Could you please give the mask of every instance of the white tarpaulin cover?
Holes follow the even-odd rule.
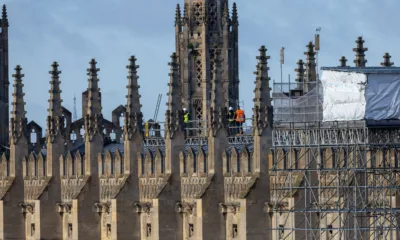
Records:
[[[365,117],[366,102],[365,95],[365,84],[367,80],[366,74],[347,72],[332,71],[324,70],[321,77],[321,82],[323,93],[323,121],[348,121],[364,119]]]
[[[366,91],[365,95],[366,101],[366,119],[377,120],[400,119],[400,74],[368,74],[368,83],[366,87]]]

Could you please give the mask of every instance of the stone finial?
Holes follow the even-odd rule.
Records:
[[[202,21],[203,19],[203,25],[207,25],[208,23],[208,11],[207,7],[203,6],[203,10],[202,15],[203,13],[202,19],[203,17]]]
[[[139,78],[137,74],[137,69],[140,67],[136,63],[137,59],[133,56],[129,57],[130,64],[125,67],[128,69],[128,86],[127,84],[128,93],[126,96],[127,100],[126,109],[124,129],[124,136],[128,137],[130,140],[134,133],[138,131],[141,133],[143,132],[143,123],[141,109],[139,89],[138,80]]]
[[[264,104],[270,105],[269,91],[270,93],[269,81],[270,79],[268,75],[268,71],[269,69],[268,64],[268,60],[271,57],[266,54],[267,50],[265,46],[261,46],[260,50],[259,48],[260,55],[255,58],[258,60],[257,69],[257,71],[253,73],[256,75],[255,88],[254,92],[255,96],[253,100],[254,104],[260,107]]]
[[[297,62],[298,68],[295,69],[295,70],[297,73],[296,80],[295,78],[296,82],[300,83],[304,83],[304,76],[305,74],[304,63],[302,59],[301,59]]]
[[[221,50],[217,49],[215,52],[214,67],[212,70],[213,74],[212,75],[212,83],[211,106],[214,110],[218,107],[223,106],[225,105],[224,96],[225,96],[223,92],[221,91],[223,90],[221,78],[222,78],[221,70],[222,70]]]
[[[229,11],[229,6],[227,2],[226,3],[224,6],[223,11],[223,15],[222,19],[224,24],[229,24],[230,20]]]
[[[88,71],[87,75],[89,76],[88,81],[88,110],[87,114],[90,115],[97,115],[101,114],[101,98],[100,89],[98,86],[98,74],[97,74],[100,69],[96,67],[97,61],[96,63],[95,59],[91,59],[90,63],[89,61],[90,66],[91,67],[86,70]]]
[[[307,52],[303,53],[306,55],[306,67],[305,82],[315,82],[316,80],[316,67],[315,56],[316,52],[314,50],[314,44],[310,41],[307,45]],[[308,89],[304,90],[307,91],[312,89]]]
[[[48,113],[49,111],[49,116],[53,118],[62,116],[62,109],[61,102],[62,104],[60,85],[59,75],[62,72],[58,70],[58,66],[59,66],[57,62],[53,62],[51,71],[49,71],[50,76],[51,75],[50,87],[49,94],[50,92],[49,106]]]
[[[50,84],[51,86],[49,91],[50,95],[49,101],[49,108],[48,110],[49,114],[47,118],[47,132],[46,137],[48,141],[52,142],[57,134],[63,134],[64,124],[64,119],[62,113],[62,103],[60,85],[59,74],[62,72],[58,70],[58,66],[59,66],[57,62],[53,62],[51,71],[48,72],[51,74],[51,79]]]
[[[356,48],[353,48],[353,50],[356,54],[356,58],[355,58],[354,62],[357,68],[358,67],[365,67],[367,62],[367,61],[365,58],[365,52],[368,51],[368,48],[364,48],[364,42],[365,42],[361,36],[356,40],[357,46]]]
[[[129,58],[130,64],[125,67],[128,69],[128,83],[127,87],[128,91],[128,95],[126,96],[127,100],[126,111],[129,113],[137,113],[141,112],[140,96],[139,91],[140,86],[138,85],[138,81],[139,77],[137,74],[137,70],[140,66],[135,64],[137,60],[134,55]]]
[[[14,86],[14,91],[12,95],[13,96],[11,116],[11,122],[10,120],[11,128],[10,137],[11,143],[15,144],[21,136],[27,136],[27,123],[25,107],[23,87],[22,79],[25,75],[21,73],[22,68],[18,64],[15,69],[15,74],[11,75],[14,77],[14,81],[13,88]]]
[[[186,24],[189,22],[189,11],[188,7],[189,9],[188,3],[185,3],[184,5],[184,9],[183,11],[184,15],[183,19],[185,25]]]
[[[390,67],[394,65],[394,63],[392,62],[390,62],[390,58],[391,58],[390,54],[386,52],[383,57],[384,59],[384,60],[381,64],[381,66],[388,67]]]
[[[345,56],[343,56],[339,59],[340,63],[340,67],[347,67],[346,62],[347,64],[347,60]]]
[[[93,58],[89,63],[91,67],[87,69],[89,78],[88,79],[88,86],[87,93],[88,91],[87,104],[87,112],[85,118],[85,138],[90,142],[96,134],[103,136],[103,117],[101,111],[102,110],[101,103],[101,96],[100,89],[98,86],[98,81],[99,81],[97,73],[100,69],[96,67],[97,62]]]
[[[2,16],[1,23],[2,27],[8,27],[9,25],[7,14],[7,11],[5,3],[2,8]]]
[[[181,97],[181,88],[179,74],[179,70],[178,57],[175,51],[171,56],[171,62],[169,63],[170,69],[169,77],[170,77],[168,99],[168,104],[167,102],[168,109],[166,113],[166,121],[165,123],[166,133],[169,138],[173,138],[176,131],[183,130],[182,106]]]
[[[168,85],[169,86],[169,90],[168,97],[169,95],[167,107],[168,105],[168,110],[173,111],[180,110],[182,109],[181,96],[180,86],[179,71],[178,57],[176,53],[171,54],[171,62],[167,64],[170,66],[170,74],[169,72],[170,81]]]
[[[254,92],[255,96],[253,100],[254,104],[253,113],[253,133],[258,135],[262,134],[264,130],[268,127],[268,121],[269,111],[271,104],[270,93],[270,89],[269,82],[270,78],[268,74],[269,67],[268,66],[268,60],[270,57],[266,55],[267,50],[264,45],[259,50],[260,54],[257,58],[258,62],[257,67],[257,71],[253,73],[256,75],[255,88]]]
[[[181,13],[180,6],[178,3],[176,7],[175,22],[175,26],[180,26],[181,24]]]
[[[14,86],[14,91],[12,95],[13,96],[13,100],[12,105],[13,105],[13,109],[11,113],[12,114],[12,118],[16,120],[20,120],[24,118],[26,113],[25,110],[24,94],[23,89],[24,84],[22,83],[22,79],[25,75],[21,73],[22,69],[20,65],[17,65],[15,69],[15,73],[11,76],[14,77],[14,81],[13,88]]]
[[[238,14],[236,2],[233,3],[232,18],[232,22],[237,25],[238,25]]]
[[[221,58],[221,50],[216,48],[215,52],[214,67],[212,70],[213,74],[212,73],[211,90],[211,105],[209,110],[210,114],[209,130],[211,131],[212,136],[216,136],[217,132],[221,129],[226,128],[226,110],[224,107],[228,99],[225,99],[225,94],[222,83],[222,64],[223,60]]]

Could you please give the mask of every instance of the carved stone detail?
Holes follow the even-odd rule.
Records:
[[[299,187],[303,181],[304,175],[303,173],[294,173],[290,174],[283,172],[281,172],[277,174],[272,176],[270,176],[270,181],[271,197],[271,201],[274,202],[280,202],[284,200],[285,198],[289,197],[293,197],[297,191],[297,187]],[[276,189],[280,190],[278,191],[274,190]],[[286,189],[284,190],[281,189]]]
[[[226,110],[225,108],[220,108],[217,110],[212,109],[214,108],[210,108],[210,113],[211,111],[209,123],[210,129],[212,136],[216,137],[217,134],[219,130],[224,129],[226,129],[227,125],[226,116],[227,115]]]
[[[167,110],[166,113],[166,117],[165,130],[169,133],[169,137],[172,138],[174,137],[176,132],[181,131],[183,131],[184,126],[183,121],[183,113],[181,110],[177,110],[174,112],[169,111],[171,110]]]
[[[149,203],[135,203],[134,205],[136,209],[136,212],[139,213],[145,213],[149,214],[152,207],[153,206]]]
[[[150,202],[153,200],[151,199],[156,199],[161,192],[167,184],[170,177],[170,174],[166,174],[162,177],[144,177],[139,179],[139,183],[140,201],[141,203]]]
[[[88,137],[89,141],[92,141],[93,137],[97,134],[103,136],[103,126],[102,121],[103,123],[103,118],[102,114],[96,114],[92,116],[88,115],[85,116],[85,136]]]
[[[54,142],[55,137],[59,135],[64,135],[65,130],[64,127],[64,117],[62,116],[54,117],[48,116],[47,119],[47,126],[48,132],[46,138],[47,141]]]
[[[111,208],[110,204],[106,203],[96,203],[94,204],[95,210],[95,212],[98,213],[110,213],[111,209]]]
[[[187,200],[200,199],[203,195],[210,184],[214,176],[214,174],[209,174],[208,176],[202,177],[182,177],[181,180],[181,194],[182,200]]]
[[[196,213],[196,203],[194,202],[177,202],[175,206],[175,211],[178,213],[183,213],[191,215],[195,215]]]
[[[29,213],[33,214],[35,211],[35,204],[33,203],[22,203],[18,205],[21,207],[21,212],[24,213]]]
[[[63,203],[72,201],[72,200],[77,198],[81,191],[88,181],[89,180],[89,176],[81,176],[79,177],[62,177],[61,182],[61,189],[62,199]]]
[[[105,177],[100,178],[100,196],[101,202],[110,202],[110,200],[116,198],[116,197],[125,184],[127,179],[129,175],[125,175],[121,177]]]
[[[7,177],[1,180],[0,181],[0,199],[3,199],[5,195],[8,191],[12,185],[14,181],[15,177]]]
[[[253,125],[254,126],[253,131],[253,135],[258,134],[259,136],[263,134],[263,132],[267,129],[269,125],[272,125],[272,107],[264,105],[263,107],[255,106],[254,110]]]
[[[240,209],[240,205],[238,204],[227,204],[219,203],[219,205],[221,213],[225,214],[230,213],[236,214],[239,210]]]
[[[225,177],[224,180],[225,203],[233,203],[238,202],[239,199],[244,199],[249,192],[251,188],[259,177],[259,174],[253,174],[250,176],[239,176]]]
[[[134,134],[138,132],[143,136],[143,118],[142,113],[131,113],[129,114],[125,113],[125,114],[124,135],[126,140],[131,140]]]
[[[24,178],[24,195],[25,201],[30,200],[37,200],[42,194],[48,185],[51,179],[51,177],[44,176],[40,177],[35,177],[28,176]]]
[[[56,204],[57,206],[57,211],[60,213],[66,213],[70,214],[71,213],[72,205],[67,203],[58,203]]]

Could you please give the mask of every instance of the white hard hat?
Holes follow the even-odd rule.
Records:
[[[233,108],[231,107],[229,107],[229,110],[233,110]]]
[[[183,108],[183,111],[187,111],[187,109],[185,108]]]

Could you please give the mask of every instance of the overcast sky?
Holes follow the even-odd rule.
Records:
[[[10,83],[15,65],[20,64],[25,75],[24,84],[26,107],[28,119],[35,121],[44,128],[48,105],[49,74],[50,66],[53,61],[58,61],[60,66],[63,105],[72,112],[73,108],[73,97],[76,93],[78,118],[81,118],[81,93],[87,89],[86,69],[91,58],[95,58],[98,63],[103,105],[103,114],[107,119],[111,119],[111,111],[121,104],[125,104],[128,59],[130,55],[136,55],[139,66],[139,79],[142,109],[146,120],[153,117],[158,94],[164,93],[158,119],[163,121],[164,118],[169,68],[167,64],[174,49],[174,20],[176,3],[183,4],[184,0],[3,0],[7,4],[10,26],[9,33]],[[344,55],[349,59],[348,63],[353,66],[355,41],[358,36],[362,35],[366,41],[368,66],[379,65],[385,52],[390,52],[395,65],[400,62],[400,35],[398,30],[400,1],[395,0],[237,0],[240,25],[239,41],[240,47],[240,97],[245,103],[245,111],[250,112],[252,105],[256,56],[261,45],[265,45],[271,58],[269,62],[271,78],[280,81],[279,51],[282,46],[286,47],[285,55],[284,78],[290,74],[294,80],[296,63],[300,58],[304,59],[305,45],[314,38],[315,27],[321,27],[321,50],[319,54],[319,66],[338,66],[340,57]]]

